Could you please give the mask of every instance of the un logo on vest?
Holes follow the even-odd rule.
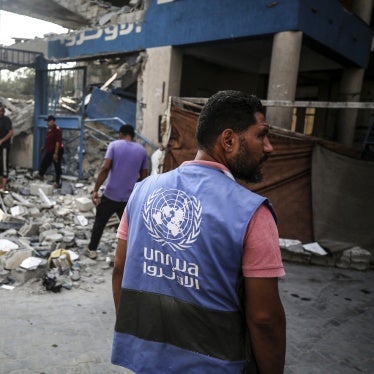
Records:
[[[200,201],[195,196],[188,196],[185,192],[175,189],[157,189],[149,196],[144,206],[142,214],[146,227],[153,239],[163,245],[169,245],[174,251],[179,250],[184,250],[190,247],[196,240],[200,233],[200,229],[202,213],[202,209]]]

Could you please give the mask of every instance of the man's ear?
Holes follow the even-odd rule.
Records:
[[[221,145],[226,152],[231,153],[233,150],[234,146],[236,142],[236,136],[235,132],[231,129],[225,129],[221,134]]]

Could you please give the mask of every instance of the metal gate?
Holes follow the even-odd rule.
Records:
[[[35,122],[33,164],[34,169],[38,168],[41,158],[40,149],[44,142],[47,125],[45,120],[48,115],[54,115],[58,126],[62,129],[65,152],[63,166],[63,174],[82,177],[82,171],[84,143],[84,124],[86,77],[86,67],[81,66],[77,67],[68,67],[43,70],[38,71],[39,79],[36,79],[35,96],[35,101],[40,104],[35,108]]]

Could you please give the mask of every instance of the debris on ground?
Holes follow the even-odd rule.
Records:
[[[53,188],[53,175],[47,176],[47,182],[32,179],[33,172],[26,170],[13,170],[10,177],[10,190],[0,195],[0,287],[10,290],[15,287],[25,285],[29,280],[39,281],[38,286],[46,291],[59,292],[79,287],[82,282],[99,283],[103,280],[102,272],[110,269],[113,264],[116,241],[116,229],[120,221],[115,215],[110,219],[102,237],[98,252],[99,256],[96,261],[90,259],[83,255],[84,249],[88,245],[95,215],[95,207],[89,197],[89,191],[92,187],[94,181],[72,182],[69,177],[63,177],[62,188],[58,189]]]

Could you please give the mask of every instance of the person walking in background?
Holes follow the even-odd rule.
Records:
[[[148,174],[149,163],[146,151],[144,147],[134,141],[135,133],[133,126],[128,124],[120,126],[119,133],[119,139],[110,143],[105,154],[103,163],[99,171],[91,196],[93,202],[96,206],[96,214],[90,241],[84,252],[86,256],[92,259],[97,259],[97,249],[105,227],[111,216],[115,213],[121,219],[126,204],[135,184],[139,180],[143,180]],[[108,176],[108,180],[101,198],[99,198],[99,189]]]
[[[38,178],[41,180],[44,180],[44,176],[53,161],[55,171],[55,182],[54,187],[61,188],[61,183],[62,167],[61,167],[64,150],[64,146],[62,140],[62,132],[60,128],[56,123],[56,119],[53,115],[49,115],[46,120],[47,122],[47,130],[46,134],[45,143],[41,150],[44,154],[40,165]]]
[[[6,192],[6,187],[8,178],[9,170],[9,157],[11,145],[11,139],[13,135],[12,123],[9,117],[5,115],[5,107],[0,103],[0,191]]]
[[[221,91],[211,97],[201,111],[197,129],[198,150],[195,160],[184,163],[176,169],[164,174],[151,176],[135,186],[120,223],[117,234],[118,239],[112,278],[113,295],[116,314],[116,320],[111,363],[125,367],[137,373],[247,373],[278,374],[284,371],[286,337],[285,328],[285,315],[278,289],[278,278],[285,274],[280,253],[279,240],[273,209],[267,199],[248,190],[236,181],[258,182],[262,179],[261,166],[273,150],[268,137],[269,129],[261,102],[254,96],[236,91]]]

